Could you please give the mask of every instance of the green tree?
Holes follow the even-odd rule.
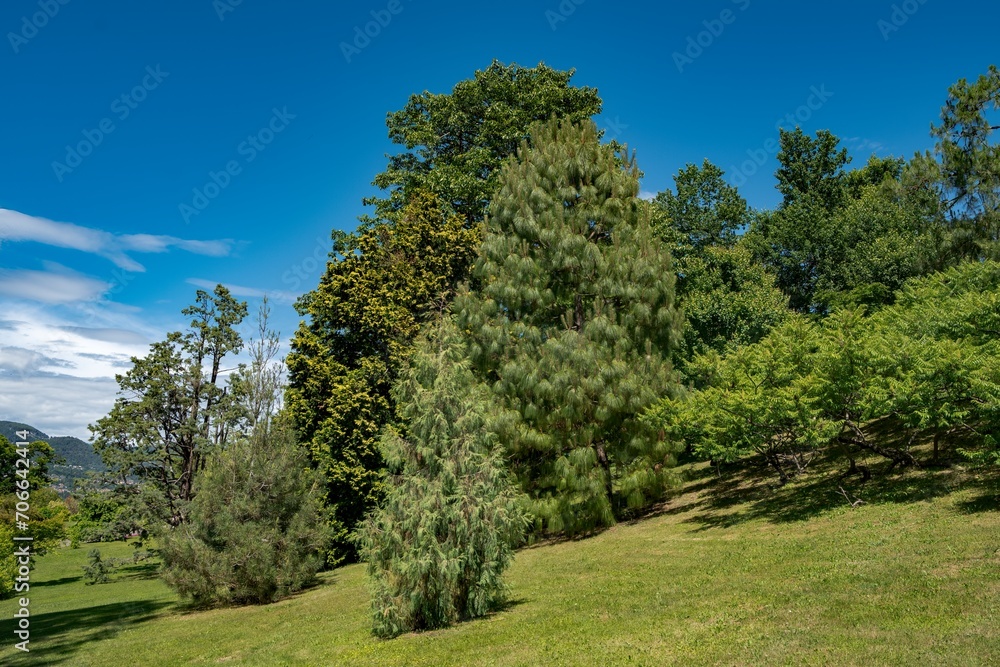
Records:
[[[585,119],[601,112],[602,102],[595,89],[570,85],[575,70],[559,71],[542,64],[532,68],[494,61],[487,69],[476,71],[473,78],[458,83],[450,94],[421,93],[412,96],[404,108],[388,115],[389,138],[395,143],[406,147],[406,151],[391,157],[386,170],[376,176],[373,184],[389,193],[383,197],[372,197],[365,202],[375,206],[375,219],[395,219],[416,192],[434,192],[470,225],[482,221],[497,184],[496,173],[505,158],[515,152],[523,139],[528,138],[528,128],[534,121],[545,120],[554,115],[575,121]]]
[[[392,418],[391,386],[420,327],[466,276],[479,240],[479,230],[467,228],[459,216],[446,214],[437,196],[419,192],[395,224],[379,223],[354,236],[341,236],[335,249],[340,257],[332,261],[317,290],[304,296],[298,304],[299,311],[310,319],[297,330],[288,362],[291,383],[286,396],[288,410],[313,461],[327,481],[327,498],[333,513],[337,533],[331,560],[354,555],[348,536],[381,494],[382,462],[378,447],[378,433]]]
[[[385,458],[394,475],[385,499],[360,530],[361,552],[374,581],[373,630],[377,636],[390,637],[409,631],[426,630],[485,615],[505,599],[506,590],[501,576],[512,560],[514,546],[521,541],[528,522],[506,468],[498,434],[510,429],[511,416],[498,408],[488,389],[474,378],[461,339],[453,323],[446,316],[418,346],[408,368],[394,389],[400,418],[398,430],[390,426],[382,440]]]
[[[531,122],[552,117],[586,118],[601,111],[601,101],[594,89],[571,86],[572,71],[558,71],[541,64],[533,68],[495,63],[445,94],[424,93],[412,96],[405,108],[388,115],[389,137],[407,150],[391,157],[386,170],[376,176],[374,183],[386,193],[365,201],[375,208],[353,235],[335,232],[332,257],[317,289],[305,295],[296,306],[306,320],[295,334],[289,359],[290,383],[286,403],[303,442],[328,481],[328,501],[334,512],[337,535],[331,561],[355,556],[349,534],[380,496],[383,464],[378,449],[378,433],[395,415],[390,390],[421,326],[467,278],[480,241],[483,215],[497,188],[497,168],[529,134]]]
[[[989,113],[1000,109],[1000,70],[992,64],[987,72],[972,83],[963,78],[950,88],[949,95],[941,116],[942,123],[932,128],[932,134],[937,138],[938,176],[951,224],[957,236],[955,241],[964,257],[979,257],[985,254],[996,255],[994,244],[1000,237],[1000,145],[991,141],[993,133],[1000,128],[995,120],[991,121]]]
[[[513,466],[530,497],[538,527],[553,531],[577,532],[612,524],[620,511],[660,498],[671,480],[666,469],[674,463],[674,447],[643,430],[636,417],[649,404],[674,388],[676,380],[668,359],[679,342],[682,318],[674,306],[674,275],[669,255],[653,234],[647,208],[637,198],[639,172],[633,161],[612,147],[601,144],[595,124],[552,121],[532,128],[533,145],[523,142],[517,158],[502,169],[500,191],[492,203],[487,234],[475,272],[482,288],[459,300],[460,326],[470,334],[472,356],[478,370],[506,404],[523,418],[523,428],[507,443]]]
[[[736,188],[727,184],[723,178],[724,172],[706,159],[701,167],[690,163],[674,177],[676,192],[668,190],[658,194],[654,202],[663,212],[662,220],[657,221],[657,232],[668,242],[675,240],[682,255],[686,249],[700,250],[712,246],[729,246],[735,243],[739,234],[750,224],[751,212],[746,201],[739,194]]]
[[[101,455],[111,479],[126,487],[138,480],[133,492],[142,495],[142,503],[154,522],[164,521],[175,526],[183,521],[186,503],[193,497],[195,478],[204,465],[205,456],[214,448],[224,447],[232,427],[232,396],[221,383],[222,360],[229,354],[240,352],[243,342],[236,328],[247,314],[246,303],[235,300],[226,288],[219,284],[213,294],[198,290],[195,304],[181,312],[192,318],[188,332],[171,332],[165,340],[153,344],[147,357],[132,359],[133,366],[126,374],[115,376],[119,386],[119,397],[110,413],[92,426],[95,450]]]
[[[688,363],[696,356],[713,350],[721,353],[734,348],[758,342],[789,316],[788,297],[777,288],[774,275],[754,259],[751,252],[741,243],[731,247],[707,247],[700,253],[688,255],[678,262],[677,292],[679,303],[685,315],[684,345],[680,352],[679,366],[687,370]]]
[[[200,604],[232,603],[255,604],[272,602],[307,585],[322,565],[328,532],[322,501],[322,479],[309,466],[307,455],[296,442],[292,430],[278,425],[271,429],[259,428],[252,435],[238,438],[225,449],[211,458],[197,481],[188,521],[164,535],[161,546],[164,580],[178,592]]]

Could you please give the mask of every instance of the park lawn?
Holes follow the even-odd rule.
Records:
[[[357,564],[323,575],[319,586],[271,606],[190,611],[147,568],[118,574],[116,583],[86,587],[79,577],[89,547],[56,552],[39,560],[31,596],[33,642],[30,655],[11,650],[13,600],[1,602],[2,665],[143,666],[218,665],[425,665],[429,666],[598,665],[953,665],[965,667],[1000,664],[1000,519],[997,475],[961,470],[919,471],[870,482],[860,493],[869,503],[852,509],[829,474],[810,475],[784,488],[771,488],[766,479],[735,477],[716,480],[703,465],[694,467],[684,493],[648,519],[620,525],[589,539],[540,545],[520,551],[510,572],[511,604],[494,616],[448,629],[383,641],[369,635],[365,569]],[[125,556],[127,545],[102,545],[104,556]]]

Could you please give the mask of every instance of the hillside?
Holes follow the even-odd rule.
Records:
[[[104,470],[103,461],[94,451],[92,445],[78,438],[70,436],[50,436],[35,427],[21,423],[9,421],[0,421],[0,435],[12,441],[18,440],[17,431],[28,430],[29,434],[28,441],[42,440],[48,442],[59,456],[66,460],[64,464],[52,466],[52,473],[56,488],[62,493],[71,492],[76,479],[85,477],[87,472]]]
[[[64,550],[41,560],[32,579],[45,585],[33,591],[32,654],[9,664],[118,666],[124,655],[142,665],[425,665],[429,666],[600,665],[987,665],[1000,663],[1000,520],[997,475],[960,469],[912,472],[871,482],[858,492],[868,503],[851,508],[840,495],[831,473],[810,475],[787,486],[772,489],[772,477],[714,477],[703,464],[692,469],[684,493],[647,519],[618,526],[590,539],[541,545],[520,551],[510,572],[511,604],[488,619],[382,642],[369,634],[366,579],[363,566],[351,566],[323,575],[320,586],[274,605],[205,611],[186,610],[161,581],[139,566],[108,586],[84,586],[79,576],[88,549]],[[0,634],[10,636],[12,603],[0,602]],[[106,557],[126,555],[125,545],[102,545]],[[7,665],[9,649],[0,658]]]

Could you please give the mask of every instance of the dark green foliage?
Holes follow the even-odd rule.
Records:
[[[327,537],[327,524],[322,507],[322,482],[318,475],[309,469],[307,457],[295,440],[290,430],[279,425],[269,432],[261,429],[248,437],[240,438],[212,457],[198,479],[188,521],[163,535],[161,551],[164,580],[182,595],[189,597],[199,604],[232,603],[239,604],[272,602],[307,585],[320,567]]]
[[[798,131],[782,133],[781,166],[776,174],[785,200],[777,210],[760,214],[755,219],[745,242],[755,256],[776,274],[778,286],[789,296],[791,308],[799,311],[825,313],[838,306],[857,304],[880,306],[891,302],[894,294],[908,278],[918,275],[933,264],[928,255],[935,246],[931,232],[934,213],[919,193],[901,185],[902,167],[899,160],[872,158],[865,167],[849,173],[843,169],[849,161],[845,150],[838,150],[838,139],[828,132],[819,132],[815,140]]]
[[[523,428],[506,443],[514,470],[531,498],[539,529],[577,533],[613,523],[618,513],[661,497],[671,481],[667,471],[674,461],[674,447],[642,429],[636,417],[646,406],[675,387],[675,376],[667,360],[680,341],[681,315],[674,307],[674,275],[669,255],[652,233],[648,207],[638,200],[638,171],[633,162],[610,146],[602,146],[592,121],[575,124],[553,121],[532,129],[533,146],[523,143],[517,159],[509,161],[502,171],[500,191],[491,205],[487,234],[476,271],[482,289],[458,300],[461,328],[470,334],[472,358],[478,370],[505,404],[523,417]]]
[[[50,466],[61,461],[50,444],[42,440],[33,441],[22,447],[16,446],[16,442],[24,442],[19,439],[12,442],[0,434],[0,495],[10,494],[21,488],[16,482],[20,479],[26,480],[31,491],[47,486],[51,483]],[[30,463],[28,467],[19,466],[17,462],[22,457],[18,450],[24,450]],[[17,470],[24,470],[23,476],[18,476]]]
[[[690,163],[674,177],[676,193],[668,190],[657,195],[655,203],[662,212],[662,217],[656,224],[658,234],[670,244],[677,257],[712,246],[729,246],[735,243],[739,235],[750,224],[751,213],[746,201],[740,196],[736,188],[727,184],[723,178],[724,172],[706,159],[701,168]]]
[[[416,192],[434,192],[470,225],[482,220],[489,202],[497,187],[496,172],[505,158],[515,152],[533,122],[556,116],[578,121],[600,113],[602,102],[595,89],[569,85],[575,71],[559,71],[542,64],[532,68],[494,61],[487,69],[476,71],[473,78],[458,83],[450,94],[423,93],[412,96],[404,108],[388,115],[389,138],[395,143],[406,147],[407,151],[391,157],[387,170],[375,176],[374,185],[390,192],[386,198],[375,197],[365,203],[375,204],[375,219],[394,219]]]
[[[932,129],[932,133],[939,140],[936,149],[938,157],[936,180],[940,183],[941,191],[956,238],[953,243],[960,254],[967,257],[997,256],[995,245],[1000,236],[1000,145],[990,141],[999,124],[988,115],[1000,109],[1000,70],[994,65],[973,83],[961,78],[949,91],[949,97],[942,111],[942,123]]]
[[[409,366],[394,389],[400,420],[399,430],[390,427],[381,441],[386,461],[393,475],[385,500],[360,531],[361,553],[374,580],[373,629],[377,636],[390,637],[409,631],[439,628],[457,621],[483,616],[503,602],[506,591],[501,576],[513,558],[513,548],[521,539],[528,522],[518,501],[519,495],[507,475],[498,433],[509,430],[511,417],[498,409],[487,388],[475,379],[457,332],[449,319],[443,319],[418,347]]]
[[[286,397],[286,406],[315,465],[327,480],[327,500],[333,511],[337,532],[331,561],[353,555],[348,535],[380,495],[382,460],[377,446],[379,430],[391,420],[392,404],[389,391],[419,329],[466,276],[479,241],[479,230],[467,229],[460,217],[446,214],[435,195],[417,193],[397,222],[376,224],[355,236],[341,238],[335,248],[341,256],[330,263],[318,289],[302,298],[297,307],[310,321],[301,325],[293,340],[293,351],[289,356],[290,385]]]

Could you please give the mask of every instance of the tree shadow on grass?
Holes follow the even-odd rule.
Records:
[[[52,613],[34,614],[30,617],[31,649],[29,653],[17,652],[10,661],[10,665],[37,667],[65,664],[74,664],[73,659],[78,650],[86,644],[111,638],[125,630],[155,618],[160,610],[172,603],[159,601],[138,601],[125,603],[116,603]],[[15,623],[12,619],[3,619],[0,623],[0,635],[14,638]]]
[[[977,499],[955,503],[962,512],[972,513],[998,510],[997,494],[1000,480],[995,472],[970,472],[958,467],[928,467],[890,471],[888,461],[871,464],[872,479],[861,484],[856,477],[843,479],[842,460],[819,461],[811,470],[783,485],[758,461],[739,469],[731,468],[718,478],[715,470],[706,466],[691,468],[680,502],[669,503],[650,514],[689,515],[682,522],[696,525],[698,530],[733,527],[756,519],[778,524],[805,521],[837,508],[857,504],[915,503],[945,496],[961,489],[972,489],[983,492]]]
[[[37,582],[31,582],[31,588],[34,588],[50,586],[59,586],[76,582],[82,579],[81,575],[66,577]]]

